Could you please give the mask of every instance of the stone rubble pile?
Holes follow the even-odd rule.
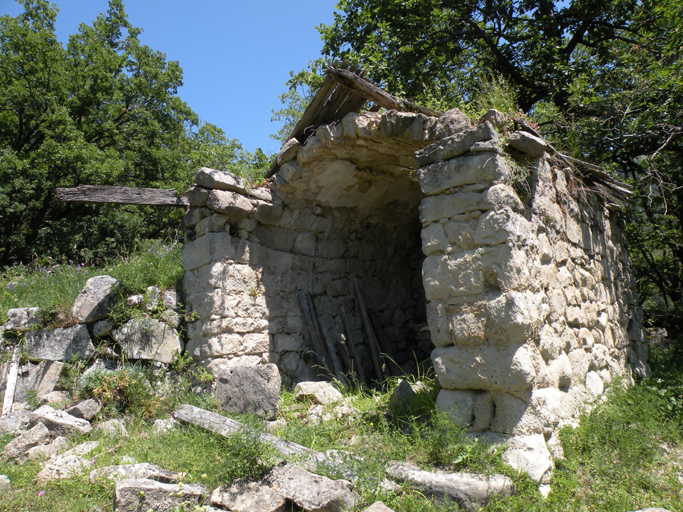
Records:
[[[157,313],[158,319],[152,317],[134,318],[117,327],[109,317],[110,310],[113,305],[117,280],[109,276],[103,275],[89,279],[74,303],[71,312],[71,318],[79,323],[68,327],[52,329],[39,328],[42,324],[39,308],[17,308],[8,311],[8,320],[0,337],[0,347],[6,344],[9,351],[22,339],[21,351],[28,362],[20,365],[14,397],[15,402],[27,402],[31,395],[41,402],[52,393],[60,390],[59,379],[64,369],[64,363],[78,359],[87,361],[97,366],[115,368],[122,356],[128,361],[147,361],[159,364],[172,362],[175,353],[180,354],[184,351],[184,343],[176,330],[180,325],[180,313],[183,300],[175,290],[166,290],[162,293],[159,287],[150,287],[145,295],[136,296],[131,305],[144,305],[144,313]],[[8,371],[10,363],[0,364],[0,397],[4,396]]]

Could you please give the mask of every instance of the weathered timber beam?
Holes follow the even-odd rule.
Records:
[[[421,113],[430,116],[439,117],[443,114],[438,111],[421,106],[406,100],[401,100],[396,98],[371,82],[345,69],[330,67],[327,71],[327,76],[332,76],[341,84],[383,108],[406,112]]]
[[[105,203],[161,206],[184,207],[190,206],[186,195],[177,196],[175,189],[162,189],[109,186],[96,186],[82,185],[75,188],[57,188],[56,196],[59,201],[66,202]]]

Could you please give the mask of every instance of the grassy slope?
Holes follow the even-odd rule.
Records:
[[[549,498],[544,501],[534,483],[501,462],[501,447],[491,449],[472,441],[442,417],[433,415],[434,392],[422,395],[421,411],[400,423],[389,418],[388,392],[349,393],[349,404],[360,412],[353,421],[344,418],[311,426],[306,413],[310,404],[295,404],[291,392],[283,389],[281,415],[288,423],[277,435],[318,450],[340,449],[362,458],[355,469],[363,478],[358,486],[366,507],[378,498],[397,511],[455,510],[454,505],[433,504],[415,490],[393,495],[379,490],[375,483],[389,460],[407,460],[424,467],[461,471],[504,473],[513,478],[518,492],[516,496],[489,504],[487,511],[607,510],[624,511],[657,506],[683,512],[680,476],[683,457],[680,416],[671,403],[680,404],[680,393],[673,394],[665,381],[652,381],[629,390],[619,390],[582,420],[579,428],[563,432],[566,460],[558,461]],[[87,439],[98,439],[101,445],[90,455],[93,468],[120,463],[123,456],[131,456],[139,462],[153,462],[171,470],[187,472],[186,483],[203,483],[213,488],[236,477],[256,477],[275,461],[273,453],[249,436],[242,435],[226,440],[195,428],[176,430],[164,435],[154,433],[151,422],[156,417],[166,417],[175,406],[184,402],[218,411],[218,405],[210,395],[200,396],[189,394],[189,380],[181,375],[172,386],[161,386],[149,369],[128,370],[127,374],[104,374],[82,381],[77,378],[78,366],[73,366],[68,383],[74,396],[95,392],[105,403],[104,416],[126,416],[131,435],[126,441],[95,434],[72,440],[74,445]],[[40,306],[63,320],[87,278],[106,273],[122,281],[121,294],[142,292],[148,286],[172,287],[182,276],[179,250],[155,244],[133,256],[102,269],[77,270],[74,264],[54,268],[8,269],[0,279],[0,315],[11,307]],[[33,480],[41,467],[34,461],[22,465],[0,458],[0,474],[9,475],[14,492],[0,500],[0,511],[73,511],[112,510],[112,483],[89,484],[87,475],[42,485]],[[244,417],[238,418],[257,428],[262,428],[258,418]],[[186,377],[190,369],[186,361],[174,368]],[[338,476],[334,467],[320,467],[320,471],[332,477]],[[0,437],[0,447],[12,438],[7,435]],[[657,364],[667,364],[660,353]]]

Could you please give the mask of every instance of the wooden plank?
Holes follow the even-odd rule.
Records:
[[[403,372],[402,370],[395,361],[395,356],[390,342],[386,338],[383,331],[378,313],[374,310],[368,310],[369,317],[374,331],[380,347],[382,351],[387,357],[382,359],[383,364],[385,364],[389,375],[398,376],[402,376]]]
[[[237,421],[203,409],[189,405],[182,405],[172,413],[174,418],[182,422],[194,425],[224,437],[228,437],[239,432],[251,433],[255,432],[245,425]],[[267,433],[263,433],[258,436],[262,442],[272,445],[281,454],[286,457],[295,455],[304,456],[309,462],[313,463],[325,460],[326,456],[322,453]]]
[[[400,100],[382,89],[368,80],[353,73],[346,69],[336,68],[329,68],[327,71],[327,76],[333,76],[338,82],[383,108],[396,110],[400,112],[412,112],[421,113],[430,116],[439,117],[443,114],[438,111],[421,106],[406,100]]]
[[[355,363],[354,371],[356,371],[362,383],[366,386],[368,386],[368,384],[363,367],[362,360],[358,353],[356,345],[351,336],[351,332],[346,311],[344,305],[340,304],[340,312],[342,323],[346,338],[346,345],[350,348],[352,357]]]
[[[17,381],[19,364],[19,354],[20,352],[18,344],[14,350],[11,362],[9,368],[6,380],[6,386],[3,403],[2,416],[4,416],[10,413],[12,408]]]
[[[314,324],[313,315],[308,300],[307,293],[303,290],[299,290],[298,294],[303,313],[308,326],[314,348],[314,352],[321,368],[323,368],[331,374],[333,373],[327,363],[331,363],[330,358],[324,345]]]
[[[342,372],[342,368],[331,340],[325,337],[320,325],[319,318],[316,311],[312,296],[309,292],[306,292],[307,301],[311,312],[314,328],[317,332],[319,339],[321,339],[325,345],[331,362],[333,367],[334,373],[337,379],[344,387],[348,387],[348,384]]]
[[[66,202],[101,203],[183,207],[189,207],[189,202],[185,194],[178,197],[174,189],[162,189],[108,186],[99,186],[81,185],[75,188],[56,188],[56,196],[59,201]]]
[[[384,379],[380,360],[380,353],[379,346],[372,327],[365,304],[362,292],[360,279],[356,276],[354,276],[353,281],[357,297],[359,309],[366,333],[373,361],[374,368],[379,382],[382,383]]]
[[[333,77],[326,76],[321,86],[316,93],[313,99],[306,109],[302,117],[297,124],[289,138],[295,137],[302,144],[306,141],[305,132],[306,128],[311,127],[318,112],[326,102],[336,87],[337,84]]]

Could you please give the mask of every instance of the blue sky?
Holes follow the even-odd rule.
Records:
[[[270,121],[272,109],[281,108],[277,96],[284,92],[290,71],[298,71],[320,55],[322,44],[316,26],[332,23],[336,0],[308,0],[286,1],[264,0],[124,0],[125,10],[132,25],[144,29],[140,40],[155,50],[164,52],[169,60],[178,60],[184,72],[184,85],[178,93],[202,119],[223,129],[229,138],[237,138],[250,152],[259,146],[266,151],[276,152],[280,145],[268,136],[277,131],[278,125]],[[59,40],[66,43],[69,35],[76,32],[80,23],[91,23],[98,14],[107,10],[108,0],[57,0],[58,15],[56,29]],[[0,15],[18,15],[24,8],[13,0],[0,0]]]

